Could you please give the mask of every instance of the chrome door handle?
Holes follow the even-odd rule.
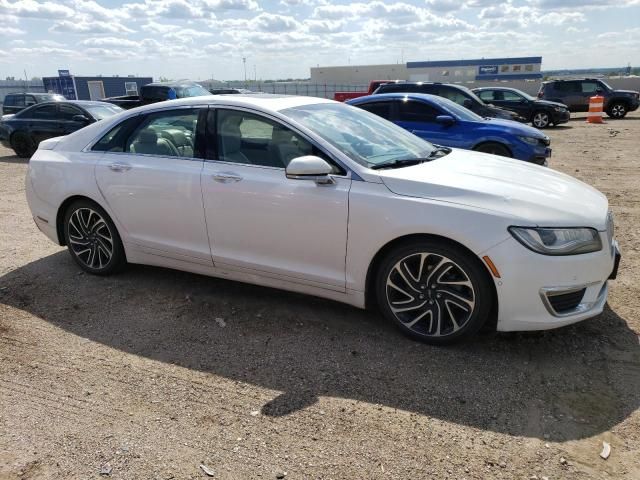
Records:
[[[109,167],[112,171],[119,172],[127,171],[131,169],[131,165],[124,163],[113,163],[109,165]]]
[[[230,183],[237,182],[242,180],[242,177],[233,173],[223,172],[219,172],[212,175],[214,181],[221,183]]]

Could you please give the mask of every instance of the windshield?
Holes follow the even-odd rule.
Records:
[[[117,114],[124,111],[121,107],[114,105],[110,105],[107,104],[103,105],[82,105],[96,120],[102,120]]]
[[[195,86],[181,87],[174,87],[176,94],[177,98],[182,98],[202,96],[208,96],[212,94],[209,91],[199,85],[193,85]]]
[[[364,166],[371,167],[382,163],[398,160],[418,159],[427,157],[435,150],[434,146],[396,125],[364,110],[344,104],[327,103],[321,104],[307,105],[285,109],[281,113],[305,126],[355,161]]]
[[[467,108],[462,106],[455,102],[450,100],[443,97],[435,97],[435,96],[431,99],[440,106],[452,113],[460,120],[467,121],[482,121],[483,118]]]

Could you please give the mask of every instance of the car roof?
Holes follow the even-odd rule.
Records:
[[[419,100],[436,103],[440,103],[443,97],[430,94],[410,92],[392,92],[388,93],[385,93],[369,95],[355,98],[347,101],[346,103],[356,105],[361,103],[365,103],[377,101],[392,100],[414,99]]]
[[[41,92],[13,92],[5,95],[6,96],[28,95],[40,96],[45,95],[61,95],[57,93]]]
[[[134,110],[139,112],[160,110],[184,106],[215,105],[223,105],[245,107],[249,108],[254,107],[261,109],[273,111],[278,111],[289,108],[306,105],[326,103],[334,103],[339,104],[342,102],[317,97],[313,97],[257,93],[250,94],[216,95],[192,97],[166,101],[139,107]]]

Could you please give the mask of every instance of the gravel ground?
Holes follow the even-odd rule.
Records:
[[[553,332],[481,336],[461,345],[442,349],[415,343],[402,336],[378,315],[324,300],[158,268],[135,266],[115,277],[101,278],[81,274],[65,250],[52,244],[36,230],[26,205],[23,183],[27,163],[0,149],[0,479],[206,479],[202,464],[220,479],[284,478],[361,479],[389,478],[516,479],[640,479],[640,287],[638,267],[640,263],[640,111],[626,119],[595,127],[579,119],[549,131],[554,151],[551,167],[574,175],[607,193],[617,219],[617,232],[624,258],[604,315]],[[613,449],[609,460],[599,458],[603,440]]]

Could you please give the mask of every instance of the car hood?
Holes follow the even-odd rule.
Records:
[[[535,105],[540,105],[552,107],[561,107],[565,109],[568,107],[564,104],[559,102],[548,101],[548,100],[537,99],[533,101]]]
[[[516,160],[466,150],[452,149],[451,153],[436,160],[404,168],[378,170],[383,183],[395,194],[460,204],[476,208],[498,212],[510,218],[514,225],[529,226],[556,226],[575,227],[584,226],[605,230],[608,202],[604,195],[592,187],[572,177],[551,169]]]
[[[638,91],[630,90],[620,90],[616,89],[615,91],[614,89],[614,93],[618,93],[631,94],[638,95],[639,93]]]

